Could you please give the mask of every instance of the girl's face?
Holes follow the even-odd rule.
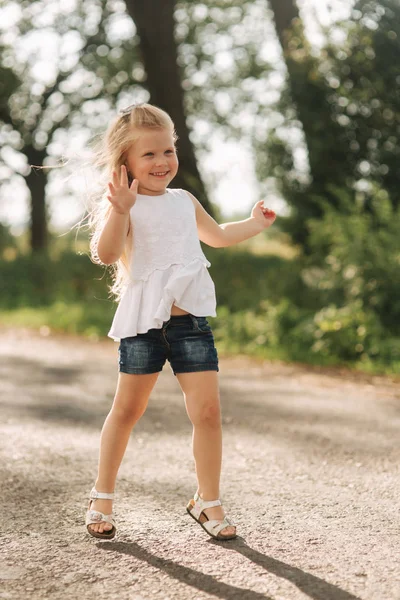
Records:
[[[178,168],[178,162],[172,133],[168,130],[143,130],[139,137],[127,152],[126,159],[126,165],[129,173],[139,182],[138,189],[138,193],[146,195],[160,195],[164,193],[168,185],[176,175]]]

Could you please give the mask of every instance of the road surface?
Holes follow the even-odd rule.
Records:
[[[238,526],[238,540],[216,543],[186,514],[185,507],[196,487],[191,447],[191,430],[178,383],[167,362],[151,396],[148,409],[133,432],[118,476],[114,509],[118,530],[114,541],[99,541],[86,534],[84,516],[96,472],[100,430],[113,398],[117,374],[117,344],[111,341],[93,342],[76,337],[47,335],[2,327],[0,331],[0,397],[1,419],[0,444],[1,523],[0,542],[0,599],[21,600],[199,600],[215,598],[231,600],[400,600],[400,484],[399,480],[400,384],[393,379],[240,358],[220,358],[220,373],[224,450],[221,496],[228,515]]]

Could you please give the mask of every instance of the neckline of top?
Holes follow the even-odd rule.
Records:
[[[163,194],[153,195],[149,195],[137,193],[137,197],[152,198],[161,198],[167,195],[170,191],[167,187],[166,190]]]

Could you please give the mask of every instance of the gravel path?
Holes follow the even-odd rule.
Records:
[[[220,380],[224,430],[222,496],[228,515],[238,524],[239,539],[223,543],[214,542],[186,513],[185,508],[195,489],[194,465],[191,452],[191,430],[178,383],[167,363],[153,391],[147,412],[134,429],[117,481],[115,509],[118,531],[114,541],[101,542],[85,534],[84,515],[96,472],[100,430],[114,394],[117,372],[117,345],[111,341],[94,342],[3,328],[0,332],[0,482],[1,486],[0,599],[69,600],[184,600],[216,598],[246,600],[400,600],[399,527],[400,489],[399,477],[400,381],[240,358],[220,360]]]

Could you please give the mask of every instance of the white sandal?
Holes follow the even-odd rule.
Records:
[[[220,532],[225,528],[229,526],[234,526],[225,515],[224,520],[210,520],[204,512],[205,509],[217,506],[221,506],[221,502],[220,499],[211,501],[206,501],[201,498],[197,491],[192,499],[189,503],[186,508],[187,511],[192,518],[201,525],[206,532],[213,538],[217,540],[229,540],[237,537],[236,533],[228,535],[221,535]],[[201,519],[203,515],[203,521]]]
[[[114,493],[109,493],[99,492],[93,487],[90,493],[90,498],[85,523],[86,524],[88,533],[94,537],[104,539],[112,539],[116,533],[116,524],[113,518],[113,514],[106,515],[98,511],[90,510],[91,503],[95,500],[100,499],[105,499],[114,500]],[[112,529],[108,531],[98,532],[92,530],[88,525],[101,523],[99,522],[106,522],[112,524]]]

